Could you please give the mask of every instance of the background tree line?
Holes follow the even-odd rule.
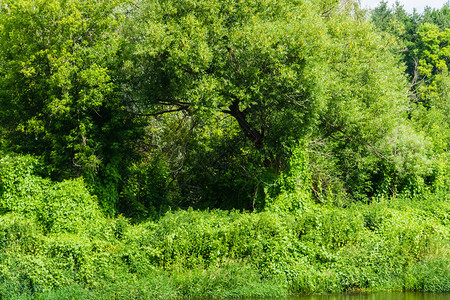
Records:
[[[107,214],[121,213],[139,219],[157,215],[168,208],[229,208],[262,210],[283,192],[281,178],[293,177],[291,187],[301,188],[304,197],[344,206],[354,201],[370,202],[374,197],[446,189],[449,185],[449,38],[449,5],[437,10],[428,9],[422,14],[408,14],[398,5],[390,9],[384,1],[370,14],[359,9],[357,2],[332,0],[310,1],[185,1],[117,0],[113,1],[7,0],[0,3],[0,116],[2,149],[4,153],[32,154],[44,162],[44,176],[57,181],[82,177]]]

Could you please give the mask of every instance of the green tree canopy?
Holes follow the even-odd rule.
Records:
[[[378,28],[397,37],[399,43],[403,47],[402,51],[410,81],[409,95],[412,105],[409,111],[409,116],[413,121],[415,127],[426,135],[433,153],[431,157],[432,175],[425,178],[429,182],[434,182],[433,186],[441,188],[448,185],[450,178],[446,175],[450,167],[448,163],[450,139],[449,106],[449,85],[450,79],[448,70],[449,66],[449,2],[440,9],[426,8],[423,14],[414,13],[408,15],[400,6],[390,10],[384,1],[380,6],[372,11],[372,19]]]
[[[389,51],[388,44],[360,14],[351,1],[240,1],[236,2],[214,1],[140,1],[128,33],[135,52],[129,63],[131,88],[130,97],[137,102],[136,111],[158,114],[183,110],[194,118],[203,119],[231,116],[239,131],[233,130],[229,122],[221,129],[229,131],[229,141],[242,150],[233,152],[233,156],[257,152],[261,156],[259,168],[270,167],[279,172],[283,170],[291,149],[299,140],[307,138],[320,143],[319,148],[328,148],[336,160],[336,175],[344,184],[359,186],[362,194],[375,192],[374,174],[384,160],[388,165],[405,163],[400,159],[391,159],[398,150],[394,143],[403,143],[391,137],[401,135],[396,128],[410,128],[405,120],[408,107],[407,84],[397,57]],[[247,139],[250,144],[237,144],[233,134]],[[399,171],[402,167],[392,167]]]
[[[427,175],[427,156],[424,137],[413,130],[406,117],[409,109],[407,83],[398,56],[392,54],[391,39],[384,39],[364,17],[356,2],[332,0],[314,1],[306,0],[178,1],[173,0],[105,1],[20,0],[2,2],[0,24],[0,120],[3,136],[10,150],[41,155],[50,168],[51,174],[59,179],[82,176],[101,200],[104,209],[113,214],[116,208],[140,207],[145,210],[178,189],[180,195],[194,195],[186,203],[208,201],[221,194],[228,198],[244,199],[245,207],[261,195],[261,186],[271,185],[274,177],[289,173],[290,155],[303,152],[305,158],[298,161],[312,170],[312,180],[298,180],[312,183],[317,196],[349,193],[362,198],[407,185],[407,178]],[[424,52],[429,45],[424,38]]]
[[[82,1],[7,0],[2,2],[0,14],[0,58],[1,64],[0,75],[0,121],[9,142],[11,150],[36,154],[43,157],[50,167],[53,175],[59,179],[75,176],[84,175],[90,178],[100,170],[100,177],[109,177],[108,181],[117,183],[118,177],[117,170],[124,153],[129,154],[128,146],[135,124],[134,117],[126,112],[117,82],[119,77],[117,70],[120,66],[121,39],[117,30],[123,19],[117,5],[124,1]],[[108,194],[117,194],[112,187]]]
[[[132,23],[138,30],[133,34],[141,41],[137,44],[132,68],[139,71],[137,81],[144,89],[135,89],[140,95],[135,95],[143,105],[167,106],[167,110],[185,109],[195,113],[207,113],[212,110],[228,114],[236,120],[245,136],[259,149],[266,145],[272,145],[289,136],[294,137],[305,133],[306,125],[314,119],[314,114],[323,101],[323,96],[317,86],[324,71],[323,64],[326,44],[326,28],[318,14],[317,8],[306,1],[242,1],[236,2],[214,1],[144,1],[139,8],[137,25]],[[298,122],[287,122],[294,119]]]

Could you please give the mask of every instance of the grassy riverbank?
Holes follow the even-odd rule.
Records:
[[[88,199],[77,199],[84,194],[72,192],[65,195],[64,213],[59,213],[62,203],[55,202],[41,211],[10,212],[0,216],[0,298],[49,299],[77,298],[82,299],[125,299],[191,297],[276,296],[297,293],[315,293],[372,290],[409,290],[442,292],[450,290],[450,241],[449,226],[450,200],[448,195],[432,195],[413,198],[400,197],[375,201],[370,204],[352,204],[345,208],[307,203],[295,213],[275,213],[271,212],[251,213],[232,211],[176,211],[168,213],[158,220],[131,225],[126,218],[109,219],[102,216]],[[82,186],[82,182],[66,182],[65,190],[69,192],[72,185]],[[76,211],[85,211],[84,220],[77,219]],[[80,205],[71,205],[70,197]]]

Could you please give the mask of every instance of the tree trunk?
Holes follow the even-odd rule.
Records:
[[[246,120],[246,116],[247,112],[239,110],[239,99],[233,97],[233,101],[231,105],[229,105],[229,109],[222,112],[229,114],[234,117],[237,121],[240,127],[244,131],[245,136],[249,138],[257,149],[261,149],[263,145],[264,133],[264,128],[260,132],[252,127],[248,121]]]

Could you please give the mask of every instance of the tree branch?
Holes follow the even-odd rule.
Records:
[[[182,106],[174,109],[164,110],[153,113],[140,113],[132,112],[132,114],[139,116],[155,116],[162,115],[168,113],[178,112],[180,111],[187,110],[188,108],[188,106]]]
[[[263,145],[264,133],[264,128],[260,132],[253,128],[250,123],[246,120],[246,116],[249,110],[240,111],[239,106],[240,100],[236,96],[232,95],[231,97],[233,100],[232,104],[229,105],[229,110],[223,110],[221,111],[232,116],[236,119],[240,127],[243,131],[245,135],[252,141],[254,145],[257,149],[261,149]]]

